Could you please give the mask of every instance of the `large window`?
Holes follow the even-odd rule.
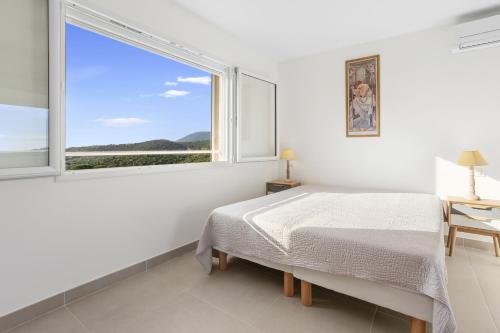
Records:
[[[67,22],[66,32],[66,170],[73,170],[184,163],[208,162],[220,159],[218,125],[220,102],[220,76],[206,70],[174,60],[166,56],[147,50],[139,44],[128,43]]]
[[[0,157],[0,179],[62,174],[66,171],[77,173],[81,170],[224,161],[229,162],[267,160],[276,159],[277,146],[276,125],[276,85],[257,76],[244,73],[197,50],[129,25],[92,9],[67,0],[1,0],[0,5]],[[143,172],[138,167],[134,172]]]

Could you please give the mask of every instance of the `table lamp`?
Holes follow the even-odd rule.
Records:
[[[295,154],[293,150],[291,149],[286,149],[282,151],[281,155],[281,159],[287,161],[287,168],[286,179],[289,180],[290,180],[290,160],[294,160],[295,158]]]
[[[460,156],[458,162],[459,165],[465,166],[469,167],[470,172],[469,177],[469,192],[466,199],[475,200],[480,200],[480,198],[475,192],[475,175],[474,166],[482,166],[487,165],[487,161],[483,157],[479,151],[463,151]]]

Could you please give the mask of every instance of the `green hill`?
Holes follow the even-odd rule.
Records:
[[[67,148],[67,152],[83,152],[106,151],[160,151],[165,150],[169,151],[174,150],[205,150],[210,149],[210,141],[200,141],[179,143],[164,139],[157,140],[154,140],[136,143],[124,144],[95,145],[89,146]]]
[[[207,131],[202,131],[198,132],[195,132],[177,140],[175,141],[179,143],[189,142],[208,141],[209,141],[211,136],[211,132]]]

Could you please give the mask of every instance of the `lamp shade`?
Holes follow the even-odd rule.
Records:
[[[286,160],[294,160],[295,158],[295,154],[293,150],[291,149],[286,149],[282,151],[281,155],[281,159]]]
[[[460,156],[458,162],[459,165],[466,166],[480,166],[487,165],[487,162],[483,157],[479,151],[463,151]]]

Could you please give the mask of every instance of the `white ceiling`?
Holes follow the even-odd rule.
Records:
[[[452,24],[478,15],[483,16],[490,11],[497,11],[500,7],[500,0],[335,0],[173,0],[174,2],[231,34],[266,55],[279,61],[355,44],[367,42],[442,25]]]

